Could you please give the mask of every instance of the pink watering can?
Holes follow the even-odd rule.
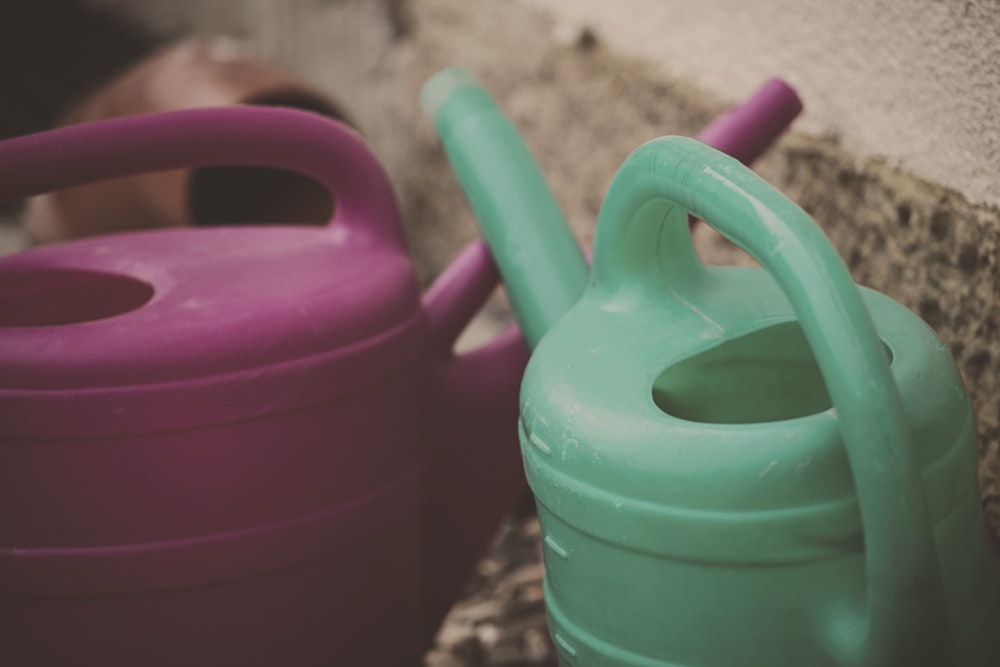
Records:
[[[527,355],[515,328],[466,356],[453,356],[452,342],[497,283],[495,269],[483,245],[472,245],[421,298],[389,181],[353,131],[318,116],[291,110],[242,108],[197,110],[119,119],[23,137],[0,144],[0,196],[8,199],[127,174],[218,163],[267,165],[300,171],[326,185],[339,203],[329,228],[278,226],[174,230],[118,235],[36,249],[0,260],[0,656],[10,665],[215,665],[414,665],[524,481],[514,436],[517,386]]]
[[[524,481],[516,435],[518,384],[528,353],[513,327],[485,346],[457,357],[452,343],[497,283],[496,270],[482,242],[471,245],[422,297],[407,254],[392,187],[357,135],[340,124],[305,112],[262,108],[199,109],[121,118],[0,142],[0,199],[13,199],[129,174],[220,164],[262,165],[298,171],[323,183],[338,203],[328,228],[283,225],[161,230],[102,237],[36,249],[0,259],[0,654],[7,665],[38,665],[345,665],[388,666],[416,664]],[[774,128],[766,105],[732,120],[730,139],[744,133],[777,135],[795,114]]]

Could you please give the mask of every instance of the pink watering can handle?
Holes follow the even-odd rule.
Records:
[[[405,242],[393,191],[383,170],[359,136],[345,125],[313,113],[290,109],[239,106],[195,109],[117,118],[38,133],[0,142],[0,201],[7,201],[92,182],[143,173],[182,168],[224,165],[267,166],[292,170],[314,179],[330,190],[337,204],[331,225],[348,230],[355,241],[371,240],[403,247]]]

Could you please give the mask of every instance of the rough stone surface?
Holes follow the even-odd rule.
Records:
[[[996,209],[972,206],[956,193],[922,182],[877,162],[859,164],[834,144],[795,136],[778,151],[764,172],[818,221],[840,251],[857,282],[880,290],[915,311],[933,328],[952,353],[975,406],[980,446],[980,486],[995,546],[1000,550],[1000,386],[994,369],[1000,357],[1000,301],[1000,276],[997,265],[1000,242],[1000,216]]]

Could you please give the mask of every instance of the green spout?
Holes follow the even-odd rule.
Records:
[[[502,275],[518,321],[528,345],[533,349],[544,334],[577,302],[588,281],[588,267],[560,209],[522,138],[488,93],[470,72],[452,67],[433,76],[424,87],[421,97],[422,106],[433,122],[449,160]],[[764,83],[746,102],[719,117],[699,135],[699,139],[749,165],[783,132],[803,108],[794,89],[776,77]]]
[[[586,285],[588,268],[583,255],[537,165],[516,129],[500,110],[490,95],[469,72],[453,68],[438,72],[425,86],[421,94],[421,104],[433,122],[455,174],[463,189],[504,279],[514,312],[528,346],[534,348],[543,335],[578,301]]]

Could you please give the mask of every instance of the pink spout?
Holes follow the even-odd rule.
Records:
[[[766,82],[749,98],[742,104],[728,111],[716,119],[697,136],[699,140],[732,156],[749,165],[762,155],[771,144],[780,136],[803,109],[801,100],[789,84],[778,78],[772,78]]]
[[[519,385],[529,354],[518,329],[511,325],[486,345],[458,357],[450,351],[465,322],[474,314],[496,286],[499,275],[484,242],[478,241],[468,246],[425,295],[424,302],[435,358],[431,360],[428,391],[429,490],[424,548],[425,632],[429,642],[453,603],[457,600],[503,518],[526,485],[515,434],[516,430]]]

